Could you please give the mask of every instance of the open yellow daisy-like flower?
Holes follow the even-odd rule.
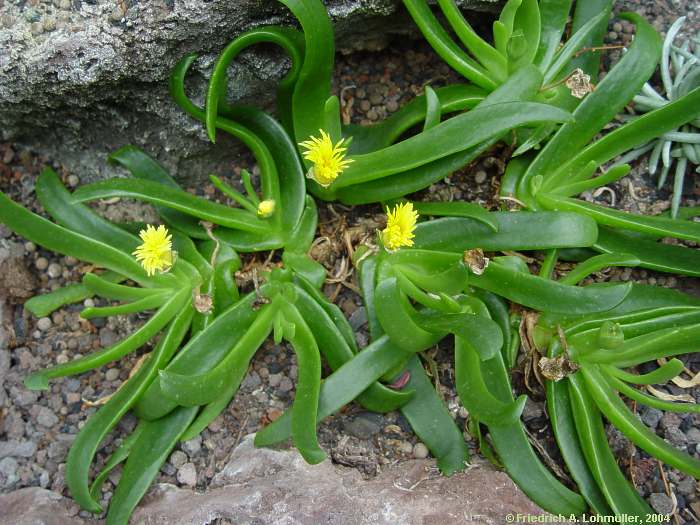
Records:
[[[172,238],[165,226],[161,225],[156,228],[152,225],[147,225],[146,229],[140,231],[139,235],[143,243],[132,253],[145,269],[147,275],[152,276],[158,271],[164,272],[169,270],[173,263]]]
[[[388,250],[396,250],[402,247],[409,247],[414,245],[413,241],[418,215],[417,211],[415,211],[411,202],[397,204],[392,210],[388,210],[387,215],[387,226],[381,233],[381,238],[384,245]]]
[[[306,176],[311,178],[324,187],[328,187],[342,172],[352,161],[352,159],[345,159],[347,148],[347,143],[346,139],[341,139],[334,145],[329,135],[324,130],[320,130],[321,138],[313,137],[299,144],[307,150],[303,153],[305,159],[313,163],[313,165]]]

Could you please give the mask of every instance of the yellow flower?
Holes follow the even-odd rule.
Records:
[[[347,150],[346,139],[341,139],[334,145],[329,135],[320,129],[321,138],[312,137],[308,140],[299,144],[308,151],[304,151],[304,158],[313,163],[312,167],[309,171],[307,175],[323,187],[328,187],[342,172],[352,161],[352,159],[344,159]]]
[[[141,264],[149,276],[153,275],[157,271],[165,271],[169,270],[173,263],[173,253],[172,249],[171,236],[165,226],[161,225],[156,228],[151,225],[147,225],[146,229],[140,231],[140,238],[144,242],[132,253]]]
[[[274,200],[263,200],[258,204],[257,211],[257,216],[261,218],[268,218],[273,214],[275,210],[276,204]]]
[[[393,210],[387,212],[387,226],[381,233],[381,237],[385,247],[390,250],[395,250],[401,247],[405,246],[409,247],[413,245],[414,232],[416,225],[418,214],[413,208],[413,204],[410,202],[395,205]]]

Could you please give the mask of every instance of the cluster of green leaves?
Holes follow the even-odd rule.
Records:
[[[700,256],[693,248],[658,242],[666,236],[700,243],[700,225],[692,220],[698,209],[678,209],[678,218],[635,215],[592,204],[574,196],[623,177],[630,170],[624,159],[596,178],[595,170],[623,154],[700,116],[698,87],[589,144],[649,79],[662,52],[659,36],[637,15],[627,15],[637,26],[637,36],[625,55],[583,101],[571,95],[565,84],[578,67],[596,81],[600,60],[589,49],[600,45],[610,15],[611,1],[576,2],[570,39],[560,47],[573,2],[557,0],[509,0],[493,29],[493,46],[476,34],[451,0],[437,2],[462,48],[439,23],[424,0],[404,0],[410,14],[435,50],[470,82],[426,91],[387,119],[372,126],[341,125],[338,98],[330,94],[334,55],[332,25],[320,0],[283,0],[302,28],[264,27],[245,32],[228,45],[215,64],[201,108],[186,93],[185,80],[197,57],[188,55],[176,67],[171,78],[171,95],[186,113],[203,123],[212,142],[220,130],[242,141],[253,153],[260,170],[259,189],[246,171],[241,176],[245,195],[216,176],[210,180],[235,206],[222,205],[186,192],[154,161],[134,147],[124,147],[110,158],[130,171],[130,178],[101,181],[68,192],[50,169],[37,179],[36,197],[55,223],[32,213],[0,194],[0,222],[43,247],[93,264],[103,272],[86,274],[82,282],[27,301],[26,308],[39,316],[94,295],[121,304],[83,309],[85,318],[156,310],[141,328],[115,345],[27,377],[28,388],[46,389],[50,379],[93,370],[160,338],[137,372],[84,424],[69,454],[66,475],[71,494],[84,509],[100,513],[101,486],[113,468],[125,463],[106,518],[109,524],[124,524],[177,442],[195,437],[232,401],[255,353],[271,335],[276,343],[286,340],[296,353],[299,369],[295,401],[287,413],[257,433],[256,444],[263,447],[291,438],[303,457],[313,464],[325,458],[316,438],[316,423],[354,400],[377,413],[400,409],[447,475],[464,469],[468,458],[464,437],[432,384],[419,355],[443,340],[453,345],[457,394],[470,415],[470,431],[479,438],[482,451],[497,460],[533,500],[550,512],[574,516],[588,511],[645,517],[649,509],[623,477],[604,437],[603,416],[647,452],[698,478],[697,460],[675,450],[638,422],[617,394],[663,409],[697,411],[696,405],[675,404],[652,398],[629,385],[664,382],[680,372],[678,359],[639,377],[624,368],[697,349],[700,300],[663,289],[626,284],[579,285],[589,274],[611,266],[636,266],[698,277]],[[514,138],[516,150],[501,184],[501,194],[523,204],[521,212],[489,212],[472,203],[412,203],[424,220],[416,228],[413,247],[389,251],[382,246],[358,248],[356,259],[372,342],[360,350],[347,319],[321,292],[326,271],[307,254],[315,236],[317,213],[314,197],[354,204],[390,201],[424,188],[469,163],[498,142]],[[509,311],[509,302],[540,315],[532,334],[538,350],[565,372],[545,377],[548,407],[558,444],[578,491],[556,479],[533,451],[520,418],[526,397],[513,398],[510,376],[521,346],[520,318]],[[277,119],[257,108],[229,102],[227,68],[244,48],[261,43],[277,44],[291,57],[291,68],[277,87]],[[151,203],[172,233],[177,257],[170,272],[148,275],[132,256],[142,224],[113,224],[94,213],[85,203],[114,197]],[[335,142],[350,137],[350,163],[328,188],[306,178],[313,163],[303,159],[298,145],[325,130]],[[281,263],[241,297],[233,274],[242,266],[239,253],[281,250]],[[103,439],[130,409],[140,421],[90,484],[90,467]],[[534,276],[520,257],[497,254],[511,251],[544,252],[541,274]],[[560,258],[580,262],[570,273],[555,281],[553,269]],[[322,358],[333,372],[321,378]]]

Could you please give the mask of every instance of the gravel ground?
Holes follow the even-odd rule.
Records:
[[[112,344],[145,321],[138,315],[88,321],[79,319],[80,304],[63,308],[48,318],[36,319],[20,305],[29,297],[79,280],[90,268],[69,257],[59,257],[20,239],[0,225],[0,295],[10,299],[0,317],[9,335],[9,352],[0,352],[0,491],[38,485],[65,493],[64,469],[67,450],[86,418],[97,410],[93,403],[113,392],[127,377],[142,351],[89,374],[52,381],[50,391],[39,393],[26,390],[20,381],[31,370],[70,360],[75,355]],[[161,471],[159,481],[205,489],[240,439],[278,417],[294,396],[295,357],[289,348],[268,343],[258,354],[233,404],[196,439],[179,445]],[[380,53],[359,53],[338,57],[335,89],[342,94],[348,119],[365,124],[381,120],[419,93],[427,83],[437,87],[460,79],[422,43],[401,42]],[[338,415],[326,420],[318,430],[321,442],[335,462],[356,468],[368,477],[375,475],[384,464],[427,456],[427,448],[414,437],[406,421],[396,412],[378,416],[351,405]],[[378,205],[350,209],[332,203],[321,206],[320,237],[313,254],[328,267],[331,278],[324,291],[343,309],[355,329],[360,346],[367,345],[366,315],[359,296],[353,291],[354,276],[349,274],[344,232],[357,244],[382,224],[383,216]],[[610,441],[625,471],[631,472],[636,486],[658,512],[676,511],[677,523],[698,523],[700,496],[695,480],[662,466],[634,447],[614,429],[610,429]],[[419,199],[466,199],[496,210],[494,196],[504,167],[502,149],[495,149],[472,165],[415,196]],[[56,159],[40,159],[25,151],[14,151],[10,144],[0,144],[0,184],[12,197],[38,210],[32,191],[34,179],[41,166]],[[668,190],[658,190],[640,165],[627,179],[611,187],[617,208],[655,214],[669,207]],[[669,442],[694,454],[700,454],[700,415],[664,414],[656,409],[640,408],[639,417]],[[678,14],[688,14],[697,29],[699,17],[696,1],[650,1],[622,2],[619,10],[635,10],[648,17],[658,30],[669,26]],[[555,465],[561,465],[544,410],[543,393],[532,391],[523,418],[539,450]],[[631,269],[612,269],[595,275],[597,281],[633,280],[700,293],[700,280]],[[455,398],[451,350],[442,346],[425,354],[437,364],[439,390],[462,429],[469,416]],[[122,203],[100,209],[112,219],[152,220],[155,214],[149,206]],[[127,416],[107,439],[97,461],[98,468],[135,424],[135,419]],[[614,20],[609,29],[608,44],[628,43],[633,29],[626,21]],[[686,190],[685,205],[698,205],[700,190],[695,179]],[[114,473],[104,487],[103,500],[108,501],[119,473]],[[689,369],[700,370],[700,354],[684,357]],[[670,394],[689,393],[700,402],[700,389],[690,391],[668,386]],[[514,372],[515,389],[525,392],[520,370]],[[77,177],[61,173],[69,187],[78,185]],[[610,192],[590,199],[610,203]],[[214,197],[214,187],[203,186],[203,194]],[[477,445],[465,431],[465,437],[475,453]],[[619,51],[611,51],[605,60],[615,60]],[[235,176],[244,165],[238,165],[227,175]]]

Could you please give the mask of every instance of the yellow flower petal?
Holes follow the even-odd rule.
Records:
[[[173,263],[173,256],[171,236],[165,226],[161,225],[156,228],[152,225],[147,225],[146,229],[142,230],[139,235],[143,243],[133,252],[133,254],[145,270],[150,277],[158,271],[165,271],[169,270]]]
[[[341,139],[334,145],[329,135],[324,130],[319,130],[322,138],[312,137],[306,141],[300,143],[300,146],[307,150],[303,153],[305,159],[313,164],[307,175],[323,187],[328,187],[343,171],[352,161],[352,159],[345,159],[347,148],[345,139]]]
[[[393,210],[388,211],[387,216],[387,226],[381,233],[381,237],[385,247],[389,250],[395,250],[401,247],[408,247],[413,246],[414,230],[415,230],[418,214],[413,208],[412,202],[406,202],[395,206]]]

